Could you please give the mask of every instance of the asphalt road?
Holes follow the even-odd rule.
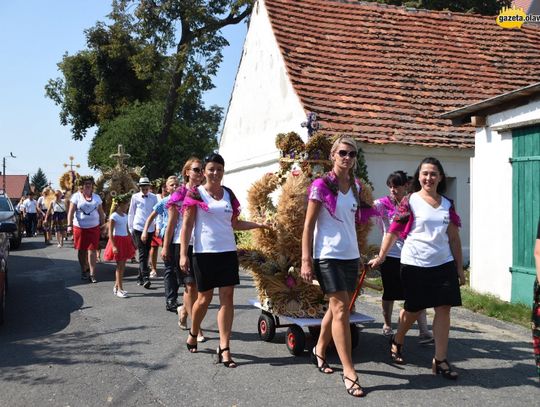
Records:
[[[328,354],[329,363],[339,369],[334,375],[323,375],[310,363],[307,351],[303,357],[290,356],[285,345],[285,329],[280,329],[272,343],[259,341],[256,323],[261,312],[246,303],[256,295],[249,274],[241,274],[241,284],[235,292],[236,311],[231,347],[239,368],[231,370],[212,362],[217,343],[215,300],[203,324],[209,341],[199,345],[199,354],[188,354],[184,344],[187,333],[178,329],[176,315],[164,310],[163,279],[153,280],[152,289],[146,290],[136,285],[136,265],[129,265],[125,284],[131,298],[121,299],[113,296],[114,264],[108,263],[98,264],[98,284],[81,282],[75,253],[70,246],[60,249],[53,245],[46,247],[40,238],[24,239],[21,249],[11,252],[9,260],[9,286],[6,321],[0,328],[0,406],[289,406],[362,405],[385,406],[527,406],[538,405],[540,392],[534,364],[529,330],[472,313],[464,309],[453,309],[449,357],[461,375],[456,383],[431,374],[432,345],[418,345],[416,327],[409,332],[404,350],[407,366],[396,366],[389,363],[389,343],[381,334],[382,321],[379,298],[375,295],[362,295],[357,305],[359,311],[377,318],[375,322],[364,326],[360,333],[360,343],[352,355],[368,397],[358,400],[347,394],[341,381],[337,356],[334,351]],[[313,345],[308,336],[308,348]]]

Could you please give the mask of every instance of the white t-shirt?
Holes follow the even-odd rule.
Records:
[[[380,215],[377,218],[377,222],[384,236],[388,231],[393,219],[390,216],[387,209],[380,199],[375,200],[373,205]],[[387,257],[400,258],[401,256],[401,252],[404,242],[402,238],[398,238],[392,246],[387,253]]]
[[[53,212],[56,213],[60,213],[65,212],[65,204],[63,201],[59,203],[55,201],[53,203]]]
[[[34,200],[33,199],[31,200],[27,198],[28,199],[25,199],[23,203],[23,207],[25,208],[26,213],[37,213],[37,202]]]
[[[199,186],[198,190],[203,200],[208,206],[208,211],[203,210],[198,205],[193,235],[195,236],[194,249],[194,253],[214,253],[235,251],[237,250],[231,221],[233,213],[232,203],[228,192],[224,189],[224,195],[222,199],[218,201],[211,197],[203,186]]]
[[[313,259],[335,259],[348,260],[360,258],[355,223],[355,216],[357,208],[357,202],[351,189],[345,194],[338,190],[335,214],[335,218],[331,216],[327,209],[322,205],[315,224],[314,237]]]
[[[99,225],[99,213],[98,208],[102,203],[102,201],[98,194],[92,193],[92,200],[86,200],[82,193],[78,192],[71,197],[71,203],[76,207],[75,216],[73,220],[73,225],[82,228],[91,228]]]
[[[452,261],[453,257],[450,248],[447,230],[450,220],[449,210],[451,206],[450,201],[443,197],[438,208],[434,208],[416,193],[414,193],[410,196],[409,203],[414,219],[410,232],[405,240],[401,254],[401,264],[423,267],[434,267]]]
[[[120,215],[115,211],[110,217],[110,221],[114,221],[113,234],[115,236],[128,236],[128,231],[127,227],[128,221],[128,216],[125,214]]]
[[[45,198],[42,196],[40,196],[37,201],[37,205],[42,211],[46,211],[48,209],[45,206],[45,201],[44,203]]]

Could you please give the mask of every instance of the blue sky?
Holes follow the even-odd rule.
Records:
[[[71,55],[85,48],[84,29],[92,27],[99,20],[103,21],[110,10],[110,0],[38,0],[14,1],[0,0],[0,97],[0,159],[12,152],[17,158],[6,158],[6,174],[34,174],[40,166],[55,187],[64,170],[63,164],[68,163],[70,154],[75,157],[75,162],[81,164],[79,171],[83,174],[94,173],[87,167],[87,154],[93,131],[81,142],[72,140],[68,127],[61,126],[59,120],[59,107],[45,96],[44,87],[49,79],[61,76],[56,66],[66,51]],[[225,28],[224,33],[231,45],[224,50],[224,61],[214,82],[217,87],[204,96],[206,105],[215,104],[227,108],[247,28],[245,22],[236,26]]]

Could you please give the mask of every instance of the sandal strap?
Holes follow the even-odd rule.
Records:
[[[353,380],[344,375],[342,375],[343,382],[345,383],[346,389],[348,393],[352,396],[358,397],[359,396],[363,394],[363,389],[360,384],[359,382],[359,378],[360,377],[356,376],[355,380]],[[347,387],[346,384],[345,380],[347,380],[351,382],[352,383],[350,387]],[[359,393],[361,394],[356,394],[357,391],[361,392]]]
[[[190,329],[189,331],[189,335],[192,337],[197,338],[197,335],[194,335],[191,331]]]

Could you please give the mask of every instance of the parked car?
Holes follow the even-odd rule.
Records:
[[[20,246],[22,238],[24,228],[20,221],[20,216],[18,211],[14,207],[11,201],[7,195],[3,194],[0,197],[0,222],[8,222],[14,223],[16,227],[15,231],[10,234],[11,249],[16,249]]]
[[[9,236],[18,228],[15,222],[0,222],[0,324],[4,323],[4,315],[6,294],[8,286],[8,260],[10,244]]]

